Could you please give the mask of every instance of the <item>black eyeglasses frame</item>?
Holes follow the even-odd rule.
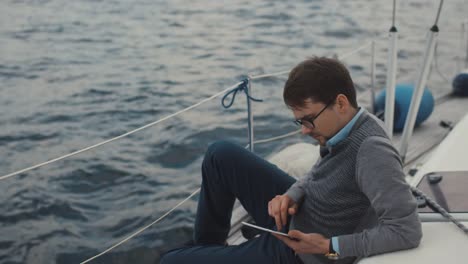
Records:
[[[297,119],[293,121],[296,125],[300,126],[304,126],[308,128],[313,129],[316,127],[314,123],[314,122],[324,111],[326,109],[331,105],[332,105],[335,100],[334,100],[327,104],[326,104],[324,108],[319,111],[319,112],[315,117],[311,118],[304,117],[300,119]]]

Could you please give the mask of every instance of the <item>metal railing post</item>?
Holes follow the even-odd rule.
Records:
[[[397,63],[397,49],[398,35],[398,31],[395,25],[396,7],[396,0],[393,0],[393,12],[392,25],[389,31],[389,39],[388,62],[387,75],[386,84],[385,107],[384,118],[385,126],[387,130],[390,140],[393,135],[394,112],[395,98],[395,94]]]
[[[370,78],[371,92],[371,110],[374,115],[375,113],[375,90],[376,86],[375,82],[376,66],[375,58],[376,56],[375,44],[375,40],[372,40],[371,49],[371,74]]]
[[[252,107],[251,101],[248,97],[246,98],[247,102],[248,122],[248,132],[249,146],[249,150],[252,152],[254,152],[254,123]],[[247,94],[251,94],[251,81],[249,77],[247,84]]]
[[[463,37],[464,41],[466,38],[465,45],[466,50],[465,59],[465,68],[468,68],[468,34],[466,29],[468,28],[468,20],[466,20],[463,24]],[[466,33],[466,37],[465,39],[465,35]]]

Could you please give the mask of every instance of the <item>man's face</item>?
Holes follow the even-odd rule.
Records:
[[[320,145],[325,146],[327,140],[334,136],[339,130],[341,126],[341,120],[340,115],[335,109],[336,104],[333,102],[327,105],[327,104],[320,102],[314,102],[308,98],[305,102],[304,107],[293,108],[293,113],[296,120],[302,120],[302,124],[301,129],[302,134],[311,136],[318,141]]]

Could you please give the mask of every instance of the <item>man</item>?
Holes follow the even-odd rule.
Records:
[[[305,177],[298,181],[276,167],[239,146],[226,142],[217,142],[209,147],[202,165],[202,187],[195,224],[194,237],[195,246],[173,250],[164,256],[161,263],[306,263],[351,263],[357,258],[388,252],[416,247],[420,242],[422,234],[415,201],[405,180],[400,158],[388,137],[380,121],[357,105],[355,89],[348,71],[338,60],[314,57],[299,64],[291,72],[284,88],[284,100],[295,116],[295,123],[302,127],[302,133],[316,139],[320,144],[320,158]],[[235,198],[239,200],[258,225],[287,232],[292,239],[267,233],[236,246],[226,246],[225,241],[229,231],[231,214]]]

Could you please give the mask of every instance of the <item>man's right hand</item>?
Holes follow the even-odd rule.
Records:
[[[293,216],[297,212],[298,206],[289,196],[285,195],[278,195],[268,203],[268,211],[269,215],[275,219],[277,230],[280,231],[285,224],[286,226],[288,214]]]

